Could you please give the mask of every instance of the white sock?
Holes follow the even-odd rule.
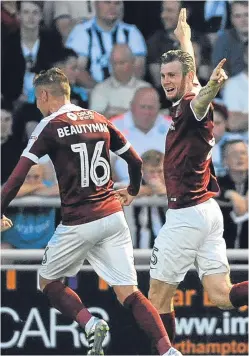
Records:
[[[93,315],[90,320],[89,320],[85,326],[85,330],[86,334],[88,334],[93,326],[95,322],[95,318],[96,319]]]

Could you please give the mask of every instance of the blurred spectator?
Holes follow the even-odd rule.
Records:
[[[41,207],[32,208],[24,207],[22,208],[9,208],[8,216],[9,216],[13,223],[13,228],[3,233],[2,238],[1,248],[17,248],[34,249],[45,248],[54,231],[55,225],[55,209],[50,207],[47,208]],[[43,177],[43,165],[33,165],[31,168],[24,182],[17,195],[17,199],[19,197],[34,195],[45,196],[58,196],[59,192],[57,185],[52,186],[51,182],[45,181]]]
[[[229,141],[237,139],[242,140],[243,136],[237,133],[231,133],[226,131],[227,129],[228,112],[225,106],[221,104],[214,102],[213,105],[214,109],[213,114],[213,119],[214,127],[213,132],[215,140],[215,145],[212,150],[212,160],[214,165],[216,176],[224,176],[226,173],[226,168],[224,164],[222,153],[222,148],[225,143]]]
[[[68,48],[64,48],[59,54],[58,52],[58,57],[53,66],[60,68],[65,74],[67,77],[71,86],[71,102],[76,105],[80,106],[84,108],[88,108],[88,91],[83,88],[76,85],[76,83],[78,72],[78,57],[77,53],[73,50]]]
[[[45,24],[49,29],[54,24],[58,31],[61,35],[64,43],[65,43],[69,34],[72,29],[76,24],[84,22],[90,19],[94,16],[94,6],[93,1],[44,1],[44,20]]]
[[[213,45],[217,38],[218,32],[224,30],[227,26],[228,22],[229,10],[229,6],[227,1],[209,0],[205,1],[204,8],[204,14],[207,36],[209,39],[211,44]]]
[[[174,31],[177,25],[179,13],[182,6],[182,2],[177,0],[171,1],[163,0],[161,6],[161,20],[163,25],[163,29],[157,30],[149,39],[147,43],[148,49],[148,56],[147,60],[149,68],[149,72],[153,83],[156,88],[158,88],[161,86],[160,77],[160,58],[163,53],[173,49],[179,49],[179,43],[174,34]]]
[[[235,140],[225,143],[223,150],[224,162],[228,170],[226,176],[219,178],[219,183],[221,188],[221,192],[218,201],[221,207],[224,219],[224,237],[228,248],[248,248],[248,195],[248,147],[246,143],[240,140]]]
[[[108,118],[121,114],[128,110],[133,97],[137,89],[144,87],[150,87],[150,84],[135,77],[134,74],[134,66],[135,58],[132,53],[132,52],[127,44],[118,44],[113,47],[110,58],[112,69],[112,75],[101,83],[97,84],[91,93],[90,108],[99,112],[106,116]]]
[[[123,1],[95,1],[96,17],[83,24],[77,24],[69,35],[66,46],[75,50],[79,56],[80,73],[78,77],[79,83],[86,88],[93,88],[97,83],[102,81],[110,76],[110,63],[109,59],[111,51],[114,45],[118,43],[127,43],[131,49],[135,57],[135,77],[142,77],[144,73],[146,50],[145,42],[142,35],[135,25],[126,24],[120,20],[123,14]]]
[[[17,1],[9,1],[3,0],[1,3],[1,38],[3,42],[6,38],[7,38],[8,34],[15,32],[19,27],[19,22],[17,14],[18,12],[17,5]]]
[[[21,110],[17,116],[19,121],[13,130],[20,135],[24,134],[27,123],[32,120],[32,122],[40,120],[41,116],[34,104],[35,100],[33,85],[33,79],[35,74],[44,69],[48,69],[53,62],[54,56],[62,47],[60,36],[50,32],[46,32],[40,29],[40,24],[42,20],[42,3],[38,1],[22,1],[20,4],[20,30],[10,35],[3,48],[2,77],[2,93],[5,98],[13,102],[15,99],[17,105]],[[29,123],[32,127],[29,128],[29,132],[33,131],[34,126]]]
[[[160,114],[159,113],[160,106],[158,92],[152,88],[139,88],[136,92],[131,103],[131,109],[122,115],[113,119],[112,121],[115,126],[122,132],[138,153],[140,156],[145,152],[152,149],[162,152],[164,152],[165,146],[165,137],[170,125],[171,118]],[[113,162],[113,170],[116,175],[116,181],[127,183],[129,178],[126,162],[120,158],[115,157],[115,162]]]
[[[147,206],[143,207],[134,207],[134,219],[136,227],[136,238],[134,242],[135,248],[152,248],[156,237],[158,234],[160,229],[165,222],[165,207],[160,207]],[[163,169],[164,153],[154,150],[149,150],[142,155],[143,165],[143,179],[139,194],[138,196],[143,196],[164,195],[166,199],[166,191],[164,179]]]
[[[224,87],[222,94],[224,103],[227,107],[229,112],[228,121],[228,126],[231,131],[236,131],[244,132],[245,139],[248,139],[248,97],[249,93],[248,88],[249,83],[248,76],[248,47],[247,43],[244,47],[244,67],[243,71],[232,77],[227,80]]]
[[[219,63],[221,59],[226,58],[227,60],[224,66],[229,75],[229,76],[233,76],[244,70],[244,62],[243,60],[244,46],[248,41],[248,1],[232,1],[231,4],[231,20],[233,28],[225,30],[224,32],[219,35],[214,45],[212,56],[213,68]]]
[[[12,127],[13,124],[12,105],[2,99],[1,102],[1,186],[6,182],[16,165],[19,159],[21,154],[26,146],[26,142],[23,142],[21,138],[13,136]]]

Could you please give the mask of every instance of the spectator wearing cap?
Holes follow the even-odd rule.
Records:
[[[227,173],[224,177],[220,177],[218,181],[221,189],[220,195],[217,199],[222,211],[224,220],[224,237],[226,241],[227,248],[248,248],[248,146],[244,141],[238,140],[235,140],[229,141],[223,146],[223,153],[224,163],[227,167]]]
[[[144,81],[139,79],[134,76],[134,66],[135,58],[131,50],[127,44],[115,44],[112,50],[110,58],[112,69],[112,75],[101,83],[97,84],[91,93],[90,108],[98,112],[102,113],[105,117],[110,118],[114,116],[122,114],[128,110],[129,110],[130,104],[137,89],[144,87],[150,87],[151,85]]]
[[[248,1],[232,1],[230,7],[231,5],[231,18],[232,28],[224,30],[218,37],[215,43],[213,48],[212,59],[213,67],[217,66],[221,59],[226,58],[227,60],[224,66],[225,70],[227,71],[229,76],[233,76],[243,71],[244,67],[244,63],[243,59],[244,49],[245,44],[248,43]]]
[[[248,140],[248,97],[249,93],[248,88],[249,84],[248,75],[248,46],[247,43],[244,47],[244,68],[241,72],[234,76],[228,79],[224,86],[222,93],[223,100],[228,109],[228,126],[231,132],[240,132],[243,136],[245,140]]]
[[[222,148],[225,143],[232,140],[237,139],[243,140],[243,138],[240,134],[228,132],[227,129],[227,125],[228,115],[227,108],[222,104],[215,101],[213,104],[214,109],[213,114],[213,119],[214,127],[213,132],[215,140],[215,145],[212,150],[212,159],[215,170],[216,176],[224,176],[226,173],[226,168],[224,165],[222,154]]]
[[[95,7],[96,15],[93,19],[81,24],[76,25],[71,32],[66,43],[66,47],[74,49],[79,56],[79,66],[80,72],[78,78],[79,84],[87,88],[91,89],[99,82],[101,82],[109,77],[111,72],[110,57],[111,52],[114,45],[124,43],[128,44],[132,51],[135,57],[135,77],[141,77],[144,75],[145,63],[145,59],[147,52],[146,45],[143,36],[136,26],[124,23],[121,19],[123,15],[123,1],[95,1]]]

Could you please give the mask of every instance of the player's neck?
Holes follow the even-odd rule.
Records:
[[[21,37],[22,41],[26,44],[34,44],[39,37],[39,29],[31,29],[21,28]]]
[[[58,99],[55,101],[51,103],[49,113],[51,114],[57,112],[61,107],[65,105],[70,104],[70,100],[63,98],[62,99]]]
[[[230,171],[229,174],[233,181],[238,184],[242,183],[246,180],[247,176],[247,172],[245,171]]]

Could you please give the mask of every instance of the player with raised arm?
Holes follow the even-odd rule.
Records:
[[[149,298],[158,310],[172,343],[175,333],[175,316],[173,304],[173,297],[177,287],[193,264],[197,267],[199,277],[212,302],[222,309],[230,309],[248,305],[248,281],[232,285],[230,281],[228,260],[226,254],[226,246],[223,237],[223,217],[217,202],[212,198],[220,191],[214,172],[211,155],[211,150],[215,143],[213,132],[213,118],[211,102],[228,77],[222,68],[225,62],[224,58],[214,70],[206,86],[201,88],[197,79],[196,74],[193,49],[191,41],[191,30],[186,21],[186,9],[182,9],[180,13],[177,27],[175,33],[181,44],[181,50],[173,50],[163,54],[161,58],[161,83],[167,97],[172,103],[171,113],[172,123],[166,138],[164,173],[168,199],[168,209],[166,213],[166,221],[155,241],[151,259],[150,272],[151,279],[150,284]]]
[[[75,292],[63,284],[62,278],[76,275],[85,259],[87,259],[99,276],[112,286],[120,303],[129,308],[138,324],[152,340],[160,355],[181,355],[172,347],[158,312],[137,288],[137,279],[134,262],[131,236],[120,203],[113,188],[111,176],[109,149],[121,156],[128,164],[130,179],[130,184],[127,189],[120,191],[123,204],[129,204],[138,193],[140,186],[142,161],[126,139],[105,117],[93,111],[83,109],[70,103],[70,87],[67,77],[56,67],[38,74],[34,80],[37,106],[45,118],[36,127],[17,165],[2,190],[1,201],[2,214],[17,193],[32,165],[36,164],[41,157],[48,154],[54,165],[60,190],[62,222],[58,226],[46,248],[40,270],[40,288],[49,299],[51,304],[63,314],[77,321],[86,333],[89,344],[88,354],[103,354],[102,344],[108,329],[106,322],[92,316]],[[5,229],[11,226],[11,221],[3,215],[0,228]]]

